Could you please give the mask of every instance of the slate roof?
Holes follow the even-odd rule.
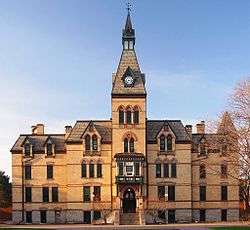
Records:
[[[162,128],[163,128],[164,124],[168,124],[171,129],[174,133],[176,137],[176,141],[178,142],[182,142],[191,141],[191,139],[185,128],[180,120],[148,120],[147,123],[147,141],[150,142],[155,142],[158,134]]]
[[[94,121],[88,120],[90,121],[77,121],[71,132],[66,141],[66,142],[70,143],[71,142],[82,142],[82,137],[85,132],[91,123],[94,127],[102,138],[102,142],[110,142],[112,141],[111,128],[111,122],[110,120],[104,121]]]
[[[27,140],[32,144],[33,148],[33,152],[44,152],[45,150],[44,146],[48,138],[50,138],[53,144],[55,144],[55,151],[61,152],[62,151],[66,151],[65,144],[65,135],[63,134],[54,134],[48,135],[50,134],[43,135],[39,135],[23,134],[21,135],[20,135],[13,147],[12,146],[11,152],[22,151],[23,149],[23,145],[25,142],[25,140]]]

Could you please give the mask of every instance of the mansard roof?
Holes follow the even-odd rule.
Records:
[[[111,122],[110,120],[98,121],[86,120],[88,121],[77,121],[68,137],[66,141],[67,143],[82,142],[83,136],[91,123],[93,126],[97,131],[101,137],[102,138],[102,142],[107,143],[105,142],[110,142],[112,141],[111,130]]]
[[[25,134],[21,134],[14,145],[11,149],[11,153],[12,152],[22,151],[23,147],[23,146],[26,142],[27,141],[31,144],[33,148],[33,152],[44,152],[44,147],[48,139],[50,139],[55,146],[55,150],[60,152],[62,151],[66,151],[65,144],[65,135],[63,134],[55,134],[37,135]]]
[[[180,120],[148,120],[147,123],[147,142],[154,142],[158,141],[156,139],[158,134],[165,124],[168,124],[170,128],[174,133],[176,137],[176,141],[179,142],[189,142],[191,141],[190,137],[187,132],[185,128]]]

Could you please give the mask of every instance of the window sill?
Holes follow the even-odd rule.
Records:
[[[158,155],[175,155],[175,151],[171,151],[173,150],[169,151],[160,151],[159,150]]]
[[[83,151],[83,156],[101,156],[101,151],[85,151],[84,153]]]
[[[51,155],[48,155],[46,154],[45,158],[55,158],[55,154]]]

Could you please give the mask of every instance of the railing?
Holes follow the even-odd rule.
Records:
[[[116,176],[116,183],[125,183],[138,184],[142,184],[143,182],[143,177],[141,176],[128,177],[124,176]]]

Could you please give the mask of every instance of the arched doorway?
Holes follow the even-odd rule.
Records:
[[[134,190],[130,188],[129,188],[124,192],[123,197],[123,213],[135,213],[136,211],[136,199]]]

